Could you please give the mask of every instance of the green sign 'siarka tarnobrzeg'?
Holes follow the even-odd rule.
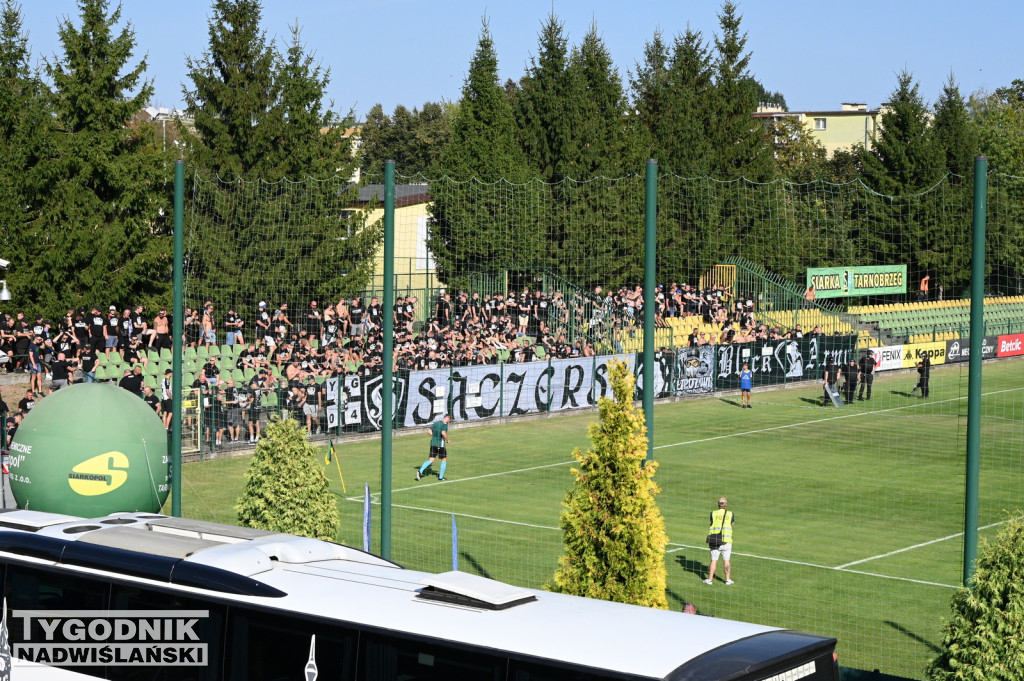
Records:
[[[171,484],[166,432],[160,419],[145,402],[127,391],[114,385],[93,383],[74,385],[60,390],[40,401],[28,414],[19,428],[10,449],[10,475],[11,489],[20,508],[85,517],[96,517],[124,511],[159,512],[166,498]]]
[[[907,289],[907,265],[879,265],[871,266],[837,267],[807,269],[807,287],[814,286],[815,298],[824,298],[887,294],[905,294]]]

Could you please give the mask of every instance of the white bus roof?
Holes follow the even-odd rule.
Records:
[[[525,589],[457,571],[435,575],[401,568],[385,560],[348,547],[312,539],[205,522],[145,514],[119,514],[87,521],[58,515],[56,522],[48,522],[45,514],[17,510],[0,513],[0,530],[26,531],[41,536],[166,557],[225,570],[252,579],[287,594],[276,598],[217,593],[224,599],[429,638],[455,640],[465,644],[660,679],[692,659],[740,639],[779,629],[770,627]],[[93,564],[84,570],[104,572]],[[0,552],[14,552],[0,545]]]

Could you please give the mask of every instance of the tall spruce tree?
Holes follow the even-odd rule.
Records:
[[[710,135],[716,108],[711,53],[700,32],[687,28],[684,34],[676,37],[670,47],[664,44],[661,34],[657,33],[645,48],[645,62],[639,66],[632,83],[638,120],[647,133],[650,144],[650,156],[659,160],[659,166],[667,171],[692,177],[710,173],[713,158]]]
[[[880,132],[873,149],[866,151],[864,169],[867,180],[876,191],[891,195],[917,192],[934,184],[944,172],[942,168],[944,164],[929,128],[931,116],[911,73],[905,70],[899,74],[896,87],[890,96],[881,117]]]
[[[622,82],[596,26],[592,24],[580,44],[572,49],[566,70],[567,84],[565,95],[569,137],[562,166],[569,179],[554,188],[560,200],[563,218],[552,222],[551,234],[558,235],[562,249],[553,249],[574,284],[589,291],[597,284],[611,287],[642,282],[642,232],[636,229],[636,207],[631,199],[639,195],[638,187],[646,158],[630,127],[624,125],[627,115],[626,99]],[[630,180],[609,181],[605,178],[621,178],[632,175]]]
[[[881,117],[881,130],[873,149],[864,152],[865,179],[872,188],[884,195],[912,195],[934,186],[945,174],[944,161],[930,129],[931,116],[911,73],[904,71],[899,74],[896,87]],[[934,202],[914,202],[910,198],[893,205],[885,199],[873,199],[875,215],[892,213],[888,221],[898,227],[897,231],[886,235],[870,234],[870,230],[862,230],[872,241],[869,248],[882,263],[907,263],[909,280],[916,281],[926,275],[931,276],[933,286],[940,282],[952,289],[950,262],[940,251],[945,242],[943,234],[935,229],[944,221],[934,211]]]
[[[541,252],[541,233],[536,216],[529,212],[528,190],[518,190],[516,186],[532,176],[518,141],[514,117],[505,92],[498,82],[498,60],[486,20],[484,20],[477,47],[469,67],[453,122],[451,139],[442,152],[439,169],[446,176],[432,185],[431,221],[428,236],[428,245],[435,259],[440,280],[454,287],[467,287],[473,274],[494,273],[521,265]],[[481,187],[480,183],[503,183],[510,191],[497,194],[489,187]]]
[[[212,175],[222,182],[214,190],[197,193],[195,213],[204,224],[192,226],[204,235],[195,242],[189,270],[200,286],[196,294],[211,298],[224,310],[229,303],[245,309],[261,298],[298,303],[298,296],[351,296],[363,291],[372,275],[373,257],[383,237],[380,224],[366,225],[364,214],[342,219],[356,192],[338,187],[353,175],[357,164],[345,131],[355,125],[351,116],[339,119],[323,100],[330,76],[304,47],[298,26],[291,29],[291,38],[283,53],[269,40],[261,26],[261,4],[256,0],[215,0],[209,23],[209,45],[201,58],[186,58],[191,87],[183,88],[188,112],[195,122],[195,134],[188,134],[189,158],[202,179]],[[260,278],[255,284],[248,276],[257,264]],[[272,201],[267,199],[268,183],[276,183]],[[340,176],[342,183],[321,181]]]
[[[281,84],[275,76],[279,63],[279,54],[260,25],[262,9],[259,0],[215,0],[208,28],[209,43],[201,58],[185,57],[191,88],[183,87],[187,115],[193,119],[196,133],[187,143],[192,164],[226,179],[261,177],[270,181],[280,179],[279,154],[273,143],[280,128],[279,92]]]
[[[954,77],[951,73],[935,106],[935,116],[931,128],[941,163],[948,171],[962,177],[971,175],[974,157],[979,153],[979,145],[977,131],[968,111],[966,102],[961,93]]]
[[[733,2],[727,0],[718,16],[721,31],[715,37],[715,116],[710,136],[714,158],[712,171],[715,175],[731,179],[741,177],[756,181],[762,181],[771,178],[773,168],[771,147],[768,143],[765,130],[753,116],[757,107],[758,90],[748,71],[751,54],[745,51],[747,36],[741,29],[742,16]]]
[[[43,185],[40,175],[40,161],[47,145],[51,140],[51,117],[48,105],[48,93],[39,74],[30,67],[31,54],[23,27],[21,7],[12,0],[6,0],[0,10],[0,116],[0,166],[10,171],[0,173],[0,241],[3,257],[15,263],[7,276],[13,288],[22,290],[22,280],[31,270],[32,263],[24,261],[19,251],[20,245],[31,222],[37,217]],[[32,310],[33,301],[26,299],[21,308]]]
[[[160,235],[160,208],[168,208],[160,158],[148,152],[151,128],[129,125],[153,94],[150,82],[143,80],[146,60],[129,67],[135,47],[135,35],[130,23],[118,32],[121,7],[109,12],[107,0],[79,0],[79,24],[63,19],[58,30],[63,55],[46,60],[46,71],[53,84],[53,137],[42,162],[42,178],[46,185],[39,204],[39,213],[17,240],[17,248],[32,269],[18,282],[23,296],[49,315],[73,305],[101,301],[125,304],[160,299],[168,292],[169,272],[167,237]]]
[[[559,182],[569,175],[568,171],[574,155],[571,146],[573,140],[571,99],[572,95],[570,83],[568,41],[564,33],[564,24],[554,14],[550,14],[541,29],[537,55],[533,57],[525,75],[521,80],[514,101],[519,137],[528,163],[536,169],[542,179],[551,183]]]
[[[633,405],[635,379],[627,363],[615,363],[608,374],[614,397],[602,397],[599,402],[600,422],[592,424],[588,429],[593,448],[585,452],[577,448],[572,454],[580,466],[572,470],[574,485],[567,492],[560,521],[565,549],[549,588],[553,591],[581,596],[667,609],[664,553],[667,542],[663,519],[654,497],[660,491],[653,479],[657,466],[656,462],[645,462],[647,445],[643,412]]]

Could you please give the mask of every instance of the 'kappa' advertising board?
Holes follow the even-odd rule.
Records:
[[[997,357],[1009,357],[1013,356],[1024,355],[1024,334],[1015,334],[1011,335],[998,336],[998,346]]]
[[[930,360],[931,365],[937,365],[946,363],[946,341],[938,341],[933,342],[903,345],[903,368],[909,368],[914,367],[927,356]]]
[[[946,363],[953,363],[970,361],[970,339],[963,338],[946,342]],[[997,350],[999,343],[998,337],[992,336],[987,336],[982,339],[981,354],[982,359],[990,359],[997,356]]]

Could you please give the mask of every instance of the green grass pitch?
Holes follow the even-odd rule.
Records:
[[[692,599],[703,613],[836,636],[841,665],[918,678],[935,653],[951,595],[961,579],[968,375],[966,364],[934,368],[929,399],[910,397],[916,374],[878,375],[872,399],[840,409],[821,407],[820,383],[785,389],[753,391],[753,409],[740,409],[737,395],[669,402],[655,406],[655,454],[660,505],[670,542],[666,558],[670,607],[677,609]],[[592,412],[488,426],[453,425],[446,483],[429,474],[417,483],[414,471],[427,454],[429,434],[396,436],[393,442],[392,559],[409,567],[434,571],[451,569],[451,517],[458,523],[459,569],[537,588],[550,579],[561,550],[559,511],[570,478],[572,448],[589,446],[585,428],[598,417]],[[1022,506],[1024,475],[1024,362],[1001,362],[984,366],[980,514],[981,537],[993,537],[1001,521]],[[336,464],[325,468],[342,513],[341,541],[362,547],[362,495],[367,482],[375,503],[379,501],[380,440],[336,443],[347,491],[343,492]],[[236,457],[185,466],[182,504],[187,516],[231,523],[248,459]],[[708,515],[719,495],[727,495],[736,517],[732,586],[702,584],[710,557],[703,543]],[[373,506],[373,549],[379,549],[380,506]]]

